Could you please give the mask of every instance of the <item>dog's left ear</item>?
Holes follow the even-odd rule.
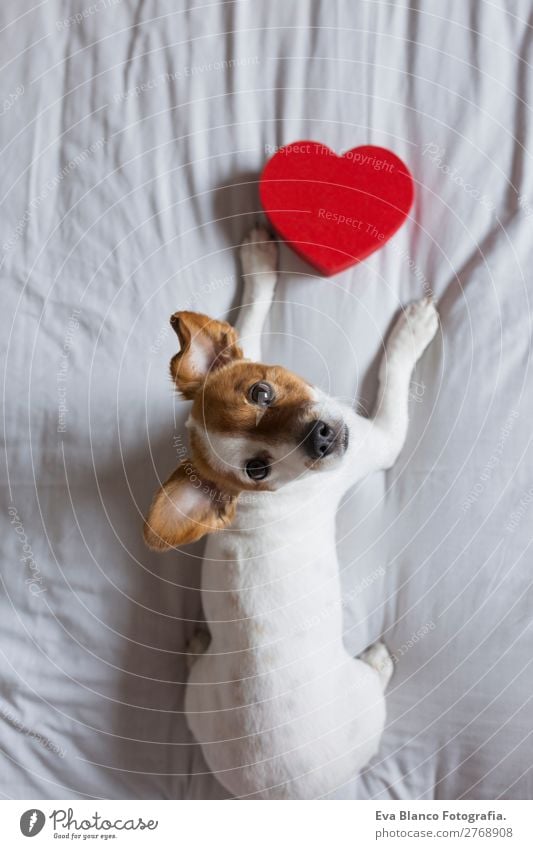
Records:
[[[237,332],[228,323],[210,318],[198,313],[182,311],[171,315],[170,323],[179,337],[181,351],[171,359],[170,366],[171,375],[177,387],[186,399],[192,399],[210,372],[219,368],[235,359],[242,359],[243,353],[238,344]]]
[[[205,535],[229,525],[235,516],[236,508],[236,497],[220,491],[212,482],[202,479],[190,461],[186,460],[175,471],[154,496],[144,527],[144,539],[150,549],[162,551],[198,540]]]

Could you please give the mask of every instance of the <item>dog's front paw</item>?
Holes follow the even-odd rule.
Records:
[[[245,275],[257,273],[262,274],[276,272],[278,257],[278,248],[277,243],[266,229],[260,226],[256,226],[245,238],[242,243],[240,251],[241,260],[243,271]]]
[[[436,334],[439,323],[438,313],[431,298],[427,297],[410,304],[404,309],[398,319],[391,335],[390,346],[391,353],[401,349],[407,354],[413,356],[415,361],[419,359]]]

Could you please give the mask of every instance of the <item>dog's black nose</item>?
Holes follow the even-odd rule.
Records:
[[[313,421],[303,440],[303,445],[309,456],[313,459],[319,459],[325,457],[331,452],[335,445],[335,432],[333,428],[325,422],[321,420]]]

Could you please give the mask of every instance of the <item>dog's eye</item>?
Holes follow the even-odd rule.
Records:
[[[274,392],[272,386],[264,381],[253,384],[249,391],[249,399],[255,404],[260,407],[267,407],[274,401]]]
[[[245,470],[248,477],[255,481],[260,481],[265,479],[268,475],[270,471],[269,465],[262,459],[257,458],[251,460],[246,463]]]

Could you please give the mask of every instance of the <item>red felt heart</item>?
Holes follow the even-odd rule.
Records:
[[[407,216],[414,197],[413,179],[405,164],[389,150],[375,146],[356,147],[339,157],[325,145],[311,141],[299,141],[281,148],[266,164],[260,179],[260,198],[266,214],[274,229],[298,254],[326,276],[338,273],[362,260],[379,248],[395,233]]]

